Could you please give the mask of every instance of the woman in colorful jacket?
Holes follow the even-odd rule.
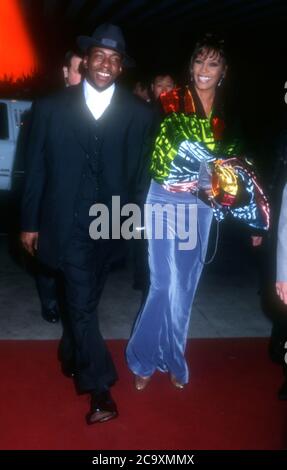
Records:
[[[144,390],[156,369],[169,373],[172,385],[182,389],[189,379],[189,370],[184,356],[192,304],[204,264],[213,214],[219,222],[229,213],[257,228],[267,228],[268,209],[266,201],[251,169],[235,157],[238,153],[236,141],[231,142],[226,138],[228,130],[224,118],[222,87],[227,70],[226,56],[223,43],[209,34],[197,43],[190,62],[190,86],[162,94],[161,99],[166,115],[162,122],[152,157],[152,180],[146,203],[146,232],[149,243],[150,289],[145,303],[141,309],[126,351],[128,365],[135,375],[135,385],[138,390]]]

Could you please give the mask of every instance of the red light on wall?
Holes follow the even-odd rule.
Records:
[[[0,0],[0,80],[6,77],[14,81],[21,77],[33,75],[37,67],[37,60],[21,11],[18,0]]]

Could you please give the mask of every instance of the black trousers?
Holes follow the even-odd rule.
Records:
[[[57,272],[53,271],[39,263],[38,264],[35,276],[36,280],[36,284],[41,304],[42,310],[47,310],[58,309],[60,308],[59,304],[60,304],[59,300],[60,290],[59,282],[57,278]]]
[[[97,308],[109,270],[110,265],[113,259],[113,242],[109,240],[92,240],[89,236],[87,223],[78,223],[75,229],[67,249],[61,268],[64,280],[66,310],[63,320],[63,335],[59,350],[59,357],[63,364],[71,362],[75,362],[75,379],[79,392],[87,392],[94,391],[99,393],[108,389],[117,379],[117,374],[110,354],[100,332]]]
[[[261,306],[264,313],[272,321],[272,330],[269,345],[269,355],[272,361],[281,365],[282,365],[284,375],[287,379],[287,355],[287,307],[279,298],[276,292],[275,284],[276,280],[276,266],[275,262],[276,258],[276,249],[277,237],[273,238],[266,238],[262,246],[256,249],[257,261],[260,283]]]

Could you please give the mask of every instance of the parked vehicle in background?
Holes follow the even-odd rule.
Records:
[[[24,172],[24,157],[23,148],[20,149],[21,145],[20,145],[24,138],[25,131],[25,127],[28,127],[28,117],[32,102],[30,101],[24,101],[0,99],[0,191],[11,191],[15,183],[17,187],[18,180],[23,178]]]

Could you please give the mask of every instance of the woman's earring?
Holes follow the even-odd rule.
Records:
[[[225,77],[223,76],[225,75],[222,75],[217,85],[219,87],[220,87]]]

